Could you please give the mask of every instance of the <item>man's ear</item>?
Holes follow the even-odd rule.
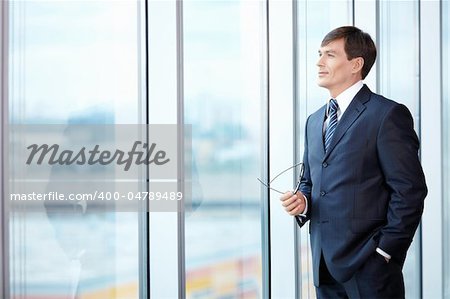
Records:
[[[352,73],[357,74],[355,73],[361,72],[364,65],[364,59],[361,57],[357,57],[353,59]]]

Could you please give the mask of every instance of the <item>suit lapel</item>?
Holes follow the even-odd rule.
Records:
[[[352,101],[339,121],[334,134],[332,138],[330,146],[324,157],[324,160],[327,159],[330,154],[346,132],[356,120],[365,109],[367,107],[364,105],[370,98],[371,91],[365,84]]]

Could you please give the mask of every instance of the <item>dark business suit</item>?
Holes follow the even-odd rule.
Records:
[[[412,117],[405,106],[373,93],[365,84],[352,101],[338,123],[328,151],[324,152],[323,133],[326,106],[321,108],[309,117],[306,125],[304,158],[305,172],[300,191],[309,199],[309,209],[306,217],[302,222],[298,216],[297,221],[301,227],[310,219],[310,227],[314,280],[315,285],[319,286],[320,261],[322,256],[331,275],[340,283],[348,281],[359,269],[370,266],[374,258],[379,258],[382,263],[382,256],[374,257],[377,246],[392,256],[391,262],[400,269],[403,265],[407,251],[420,220],[423,209],[423,202],[427,192],[424,176],[418,157],[419,141],[414,131]]]

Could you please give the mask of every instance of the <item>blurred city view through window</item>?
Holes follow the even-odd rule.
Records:
[[[186,215],[186,293],[188,298],[262,298],[261,197],[257,177],[261,171],[261,147],[262,125],[260,117],[263,103],[262,93],[263,85],[261,73],[263,64],[263,1],[206,1],[188,0],[183,2],[185,121],[192,125],[193,177],[199,183],[193,185],[193,212]]]
[[[262,21],[262,1],[184,1],[184,49],[185,123],[192,124],[193,209],[185,214],[186,293],[188,298],[236,297],[243,298],[260,298],[262,294],[260,187],[256,179],[261,173],[261,116],[263,83],[261,79],[263,34]],[[140,82],[138,77],[140,65],[139,47],[143,47],[138,34],[143,21],[138,18],[138,1],[10,1],[10,81],[9,110],[11,124],[132,124],[145,123],[144,113],[145,105],[139,97]],[[67,298],[138,298],[140,284],[139,271],[141,252],[139,237],[145,228],[139,221],[138,212],[100,212],[88,206],[73,214],[59,213],[43,206],[41,212],[16,211],[10,215],[10,289],[12,298],[48,299]],[[42,176],[50,183],[55,173]]]

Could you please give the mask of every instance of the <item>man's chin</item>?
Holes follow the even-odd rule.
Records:
[[[317,82],[318,86],[321,87],[326,88],[327,86],[327,84],[320,79],[318,79]]]

